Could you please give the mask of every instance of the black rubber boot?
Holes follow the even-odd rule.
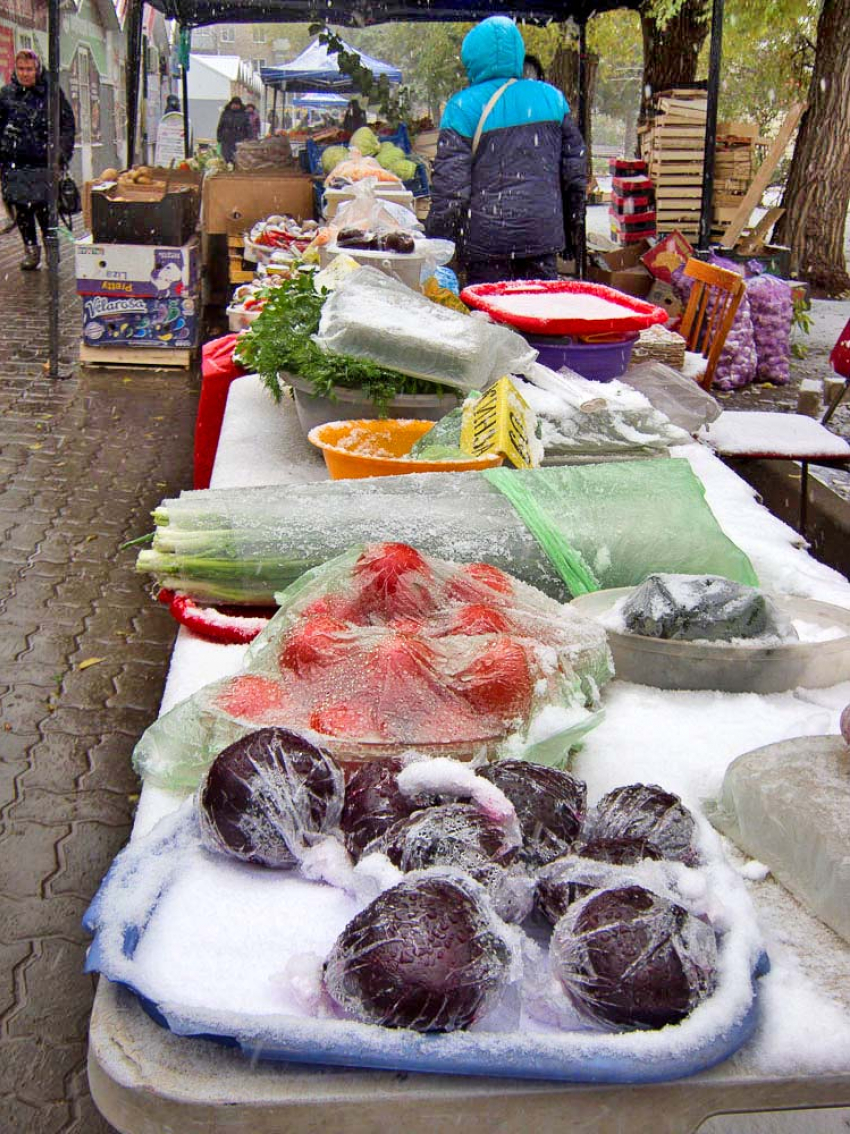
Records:
[[[27,245],[24,258],[20,263],[21,270],[26,271],[38,270],[41,259],[41,252],[40,245],[35,245]]]

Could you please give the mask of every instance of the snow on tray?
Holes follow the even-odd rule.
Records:
[[[135,840],[118,859],[88,918],[98,935],[88,966],[131,986],[155,1003],[177,1034],[234,1035],[246,1048],[312,1050],[316,1059],[326,1045],[356,1063],[449,1070],[470,1065],[538,1077],[584,1076],[627,1081],[664,1078],[698,1069],[725,1034],[742,1026],[752,1000],[751,971],[759,954],[760,937],[742,878],[721,860],[719,839],[703,822],[699,842],[709,861],[699,868],[651,863],[634,869],[664,874],[694,911],[709,917],[724,935],[719,956],[719,988],[681,1024],[654,1031],[610,1033],[579,1019],[547,970],[546,947],[506,926],[515,956],[511,985],[502,1002],[466,1032],[432,1036],[362,1024],[340,1014],[319,985],[322,963],[342,929],[372,898],[365,885],[360,894],[306,881],[298,871],[272,871],[235,862],[202,849],[191,800],[176,813],[164,819],[146,840]],[[382,887],[380,872],[371,871],[375,891]]]
[[[725,456],[746,455],[757,457],[782,457],[800,459],[820,457],[829,458],[850,458],[850,445],[808,416],[797,414],[756,411],[724,411],[717,420],[700,430],[700,437]]]
[[[548,292],[544,293],[521,293],[501,295],[488,295],[486,299],[489,306],[510,315],[549,320],[575,319],[588,321],[603,320],[634,319],[635,311],[620,304],[594,295],[571,292]]]

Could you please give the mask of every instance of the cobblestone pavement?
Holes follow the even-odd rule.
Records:
[[[102,1134],[109,1129],[90,1101],[85,1072],[86,1031],[94,984],[82,971],[86,938],[79,924],[83,911],[116,852],[126,840],[138,786],[128,763],[133,744],[156,713],[175,629],[165,611],[150,600],[143,581],[132,573],[133,552],[120,550],[121,543],[148,530],[148,512],[162,497],[190,484],[193,425],[197,401],[196,381],[182,371],[138,372],[96,369],[76,372],[65,382],[45,379],[47,274],[19,272],[20,246],[15,236],[0,238],[0,292],[3,320],[0,393],[0,690],[0,1125],[3,1134]],[[79,342],[80,310],[74,291],[71,249],[65,244],[62,269],[62,355],[71,364]],[[725,405],[795,407],[797,385],[781,390],[754,390],[731,396]],[[795,376],[829,373],[822,334],[807,363],[795,365]],[[850,432],[850,406],[841,411],[841,431]]]
[[[21,273],[19,240],[0,237],[0,290],[3,324],[0,360],[0,600],[4,630],[0,642],[0,1129],[6,1134],[100,1134],[111,1129],[97,1113],[88,1093],[85,1065],[87,1021],[95,982],[82,971],[86,939],[79,920],[111,859],[127,838],[138,786],[128,761],[136,738],[156,714],[175,628],[166,612],[150,600],[143,580],[132,573],[133,552],[118,550],[122,542],[147,530],[147,514],[162,496],[190,485],[192,438],[197,396],[193,380],[183,371],[136,373],[92,368],[58,383],[44,379],[48,273]],[[69,363],[79,344],[80,306],[74,291],[71,248],[62,246],[62,356]]]

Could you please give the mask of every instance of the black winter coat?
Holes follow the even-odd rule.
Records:
[[[220,144],[223,157],[229,162],[235,162],[237,144],[242,141],[251,139],[252,135],[251,120],[245,108],[235,108],[225,107],[220,117],[217,129],[217,140]]]
[[[4,199],[13,204],[44,203],[47,199],[48,180],[47,161],[48,117],[48,94],[46,77],[42,72],[33,87],[23,87],[14,75],[11,82],[0,90],[0,169]],[[60,159],[65,164],[69,163],[74,149],[76,127],[72,109],[64,93],[60,90]]]

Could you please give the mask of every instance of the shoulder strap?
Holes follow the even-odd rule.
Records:
[[[474,159],[478,149],[482,133],[487,120],[491,112],[502,95],[508,87],[517,81],[514,77],[507,81],[495,91],[484,107],[475,132],[472,143],[472,155]]]

